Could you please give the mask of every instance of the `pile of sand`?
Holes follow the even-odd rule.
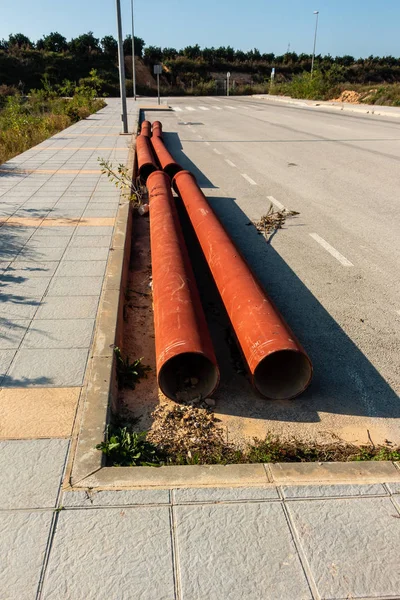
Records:
[[[338,98],[334,99],[334,101],[341,102],[345,102],[349,103],[356,104],[360,103],[361,95],[361,94],[355,91],[348,90],[344,90]]]

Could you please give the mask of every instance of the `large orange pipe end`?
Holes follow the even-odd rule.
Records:
[[[212,344],[180,225],[176,208],[171,191],[169,176],[161,171],[155,171],[148,177],[147,184],[149,194],[151,251],[153,275],[153,295],[157,374],[159,386],[165,395],[174,400],[192,400],[199,397],[205,398],[213,393],[219,383],[219,371]]]
[[[181,197],[224,304],[250,372],[254,386],[261,395],[269,399],[291,399],[302,393],[308,386],[312,377],[312,363],[290,329],[251,271],[249,266],[232,241],[208,203],[192,174],[187,171],[181,171],[174,177],[173,186]]]

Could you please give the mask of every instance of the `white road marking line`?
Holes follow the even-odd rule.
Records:
[[[316,233],[310,233],[309,235],[325,249],[344,266],[349,267],[353,267],[354,265],[339,252],[334,248],[326,241]]]
[[[206,141],[205,144],[209,146],[210,146],[210,142]]]
[[[226,164],[230,165],[232,167],[236,167],[236,166],[231,160],[227,159],[224,160],[228,163]]]
[[[257,185],[257,183],[246,174],[242,173],[241,172],[242,177],[248,181],[251,185]]]
[[[217,110],[222,110],[222,108],[218,106],[213,106],[213,108],[215,108]]]
[[[213,150],[216,154],[221,155],[222,154],[218,149],[214,148]]]
[[[195,111],[196,109],[192,107],[188,106],[185,107],[185,108],[190,111]]]
[[[182,108],[176,106],[171,108],[173,109],[171,110],[181,112],[182,110]]]
[[[221,102],[221,100],[217,98],[213,98],[214,102],[215,101]]]
[[[286,207],[277,200],[272,196],[267,196],[267,199],[271,202],[281,211],[287,211]]]
[[[199,133],[198,136],[200,139],[203,139],[203,135],[202,137]]]
[[[233,110],[236,110],[238,108],[236,107],[232,107],[234,106],[227,105],[227,107]]]
[[[204,111],[208,111],[210,109],[204,106],[198,106],[198,108]]]

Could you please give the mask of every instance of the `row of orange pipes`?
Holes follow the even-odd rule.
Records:
[[[145,120],[142,125],[137,154],[139,175],[146,181],[149,192],[151,248],[152,257],[155,333],[158,383],[164,394],[176,400],[186,380],[194,383],[185,392],[192,398],[210,396],[219,382],[219,371],[171,189],[171,177],[173,189],[181,198],[228,315],[254,386],[261,395],[270,399],[292,399],[306,389],[312,378],[312,364],[306,353],[266,293],[215,214],[192,174],[178,165],[163,143],[161,122],[155,121],[152,126]]]

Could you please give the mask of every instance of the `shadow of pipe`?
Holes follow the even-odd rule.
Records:
[[[193,231],[181,204],[181,200],[177,200],[187,242],[221,371],[221,396],[230,400],[218,402],[216,412],[259,419],[277,420],[289,422],[320,422],[319,413],[363,416],[377,418],[395,418],[400,416],[400,405],[398,396],[373,365],[279,254],[254,227],[248,227],[249,218],[237,205],[234,198],[208,197],[208,201],[267,292],[307,351],[314,365],[314,377],[311,386],[297,399],[290,401],[267,401],[258,397],[240,372],[240,356],[232,354],[232,333],[228,319]]]

